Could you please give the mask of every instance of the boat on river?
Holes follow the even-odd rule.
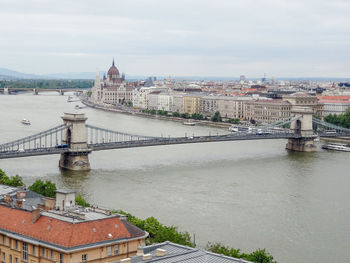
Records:
[[[195,123],[194,122],[186,121],[188,122],[183,122],[183,125],[191,126],[195,126]]]
[[[29,120],[24,118],[25,119],[22,119],[21,123],[27,125],[31,125],[30,121]]]
[[[326,144],[321,146],[322,149],[330,150],[341,151],[350,152],[350,147],[348,145],[344,144]]]

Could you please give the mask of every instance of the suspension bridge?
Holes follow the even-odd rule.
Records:
[[[84,114],[65,113],[63,117],[63,124],[39,133],[0,145],[0,159],[34,156],[42,155],[57,154],[61,155],[59,163],[59,167],[71,170],[90,170],[90,164],[88,158],[88,154],[94,151],[127,148],[194,143],[221,142],[226,141],[249,140],[284,139],[289,139],[285,149],[296,151],[315,151],[314,139],[319,136],[330,137],[350,137],[350,129],[346,129],[320,120],[312,117],[312,110],[305,107],[296,107],[292,112],[294,116],[265,126],[261,126],[249,131],[231,133],[223,135],[194,136],[174,137],[162,137],[146,136],[126,133],[115,131],[86,124],[87,119]],[[290,129],[281,128],[290,123]]]

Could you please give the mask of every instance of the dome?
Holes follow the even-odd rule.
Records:
[[[111,76],[118,77],[119,77],[119,71],[115,65],[114,62],[114,58],[113,61],[112,65],[108,71],[107,75],[111,78],[113,77]]]

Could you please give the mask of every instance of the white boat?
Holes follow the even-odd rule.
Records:
[[[324,144],[326,145],[322,145],[321,148],[324,149],[330,150],[343,151],[350,152],[350,147],[345,144]]]
[[[29,125],[31,124],[29,120],[24,118],[21,122],[22,124]]]
[[[195,123],[194,122],[186,121],[188,122],[183,122],[184,125],[193,126],[195,126]]]
[[[75,102],[80,100],[77,98],[75,98],[71,96],[70,95],[67,99],[67,102]]]

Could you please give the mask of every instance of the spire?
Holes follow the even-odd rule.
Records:
[[[115,66],[114,59],[113,57],[112,67],[113,66],[114,67]]]

